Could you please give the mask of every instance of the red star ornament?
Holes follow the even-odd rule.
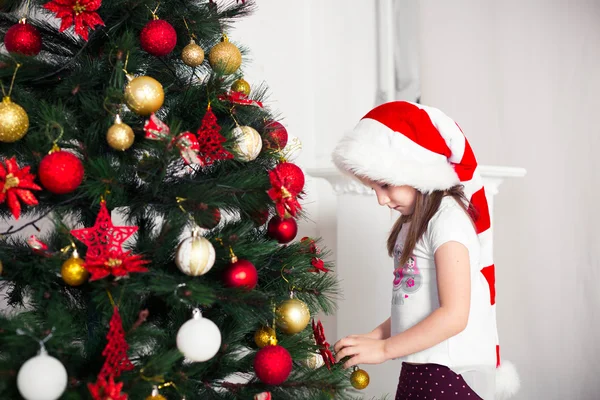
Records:
[[[74,25],[75,27],[75,33],[87,41],[90,29],[93,30],[97,25],[104,26],[104,22],[96,11],[101,7],[101,0],[53,0],[42,6],[46,9],[55,13],[56,17],[62,20],[59,31],[62,32]]]
[[[95,261],[110,254],[115,256],[123,253],[122,244],[139,229],[137,226],[114,226],[111,219],[109,211],[107,210],[105,201],[101,201],[100,208],[94,227],[72,230],[72,235],[88,246],[86,257],[86,263],[90,263]]]
[[[21,206],[20,201],[30,206],[37,205],[38,201],[30,190],[41,190],[41,188],[33,182],[35,176],[29,172],[30,167],[19,168],[15,156],[3,162],[5,163],[0,162],[0,204],[6,201],[9,209],[17,221],[21,213]]]

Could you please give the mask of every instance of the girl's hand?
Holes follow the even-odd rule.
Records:
[[[346,369],[358,364],[379,364],[387,361],[387,357],[385,353],[385,340],[368,338],[364,335],[352,335],[338,341],[334,346],[334,350],[336,353],[336,363],[346,357],[351,357],[342,367]]]

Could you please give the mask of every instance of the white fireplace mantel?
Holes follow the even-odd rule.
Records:
[[[342,294],[337,301],[337,312],[328,323],[329,333],[333,341],[350,334],[366,333],[389,317],[389,304],[391,304],[391,284],[393,265],[388,257],[385,244],[388,233],[398,214],[378,205],[373,196],[373,191],[368,189],[354,179],[343,174],[333,167],[308,169],[306,172],[309,177],[328,180],[336,195],[333,203],[325,201],[320,210],[319,234],[323,239],[328,249],[333,251],[333,259]],[[398,362],[392,361],[379,365],[360,365],[370,374],[371,382],[369,386],[363,393],[365,398],[378,397],[385,393],[393,395],[397,381],[399,366]],[[479,172],[482,176],[492,220],[494,220],[494,198],[499,192],[499,188],[503,181],[509,178],[519,178],[525,176],[526,172],[523,168],[492,166],[480,166]]]

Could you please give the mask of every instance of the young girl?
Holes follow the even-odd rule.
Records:
[[[349,357],[344,366],[348,368],[358,364],[375,364],[398,358],[403,361],[395,399],[463,400],[506,398],[518,390],[518,378],[513,368],[504,361],[500,367],[495,311],[494,267],[492,259],[491,223],[485,194],[475,158],[468,142],[455,122],[437,109],[402,101],[384,104],[373,109],[362,119],[354,130],[343,138],[335,149],[333,158],[336,165],[373,189],[380,204],[402,214],[393,227],[387,243],[388,252],[394,260],[393,289],[391,317],[368,334],[347,336],[334,345],[337,361]]]

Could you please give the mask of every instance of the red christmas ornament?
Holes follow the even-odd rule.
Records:
[[[267,229],[267,233],[270,238],[276,239],[279,243],[283,244],[288,243],[294,239],[297,235],[298,227],[296,221],[292,218],[282,218],[278,216],[274,216],[269,222]]]
[[[223,279],[225,286],[232,288],[244,288],[248,290],[252,290],[256,287],[258,280],[258,274],[254,265],[248,260],[237,260],[233,261],[225,271]]]
[[[217,122],[217,119],[210,106],[209,106],[206,113],[203,118],[201,125],[197,132],[199,143],[199,156],[202,166],[212,164],[216,161],[221,160],[231,159],[235,156],[223,148],[222,143],[227,140],[220,133],[220,127]]]
[[[38,205],[38,201],[30,190],[42,190],[39,186],[34,183],[35,176],[29,172],[31,167],[19,168],[15,156],[3,162],[5,163],[0,162],[0,205],[6,201],[9,209],[17,221],[21,213],[21,206],[20,201],[30,206]]]
[[[172,52],[176,45],[177,39],[177,33],[171,24],[164,20],[158,19],[156,16],[155,19],[147,23],[140,33],[140,40],[142,49],[152,55],[157,56],[165,56]]]
[[[35,56],[41,51],[42,43],[42,39],[38,30],[31,24],[27,23],[25,19],[22,19],[19,23],[8,29],[5,35],[4,42],[7,51],[11,53],[16,53],[28,56]]]
[[[127,400],[127,394],[121,393],[123,383],[115,383],[112,376],[107,379],[103,379],[99,378],[95,384],[88,383],[88,389],[91,395],[94,400]]]
[[[45,189],[55,194],[66,194],[75,190],[82,182],[84,175],[84,170],[83,165],[79,158],[70,152],[59,150],[52,152],[44,157],[40,163],[38,172],[40,181]]]
[[[148,264],[149,260],[145,260],[139,255],[132,255],[131,252],[123,252],[120,250],[113,250],[99,257],[91,260],[87,256],[86,259],[85,268],[91,275],[89,282],[104,278],[110,275],[117,277],[123,277],[132,272],[147,272],[148,270],[144,265]]]
[[[294,217],[301,208],[297,199],[304,187],[305,179],[302,170],[294,164],[288,162],[284,162],[277,165],[274,169],[269,172],[269,176],[272,187],[268,192],[269,197],[275,202],[277,214],[282,218],[287,211]]]
[[[74,25],[75,27],[75,33],[87,41],[90,29],[93,30],[97,25],[104,26],[104,23],[97,12],[101,5],[101,0],[53,0],[42,6],[46,9],[55,13],[56,17],[62,19],[59,31],[62,32]]]
[[[328,369],[330,370],[332,365],[336,363],[332,353],[330,348],[331,346],[327,341],[324,333],[324,329],[322,324],[320,320],[315,324],[314,318],[312,321],[312,327],[315,340],[316,344],[320,347],[319,351]]]
[[[108,377],[116,377],[120,376],[121,372],[133,370],[134,366],[128,358],[127,353],[129,346],[126,341],[121,319],[118,308],[115,305],[109,325],[109,330],[106,337],[108,342],[101,354],[106,358],[102,368],[98,376],[99,379],[105,379]]]
[[[254,361],[254,368],[256,375],[263,383],[271,385],[279,385],[286,381],[290,374],[292,369],[292,358],[289,352],[283,347],[278,345],[274,346],[270,345],[259,350],[256,355]]]
[[[122,244],[132,235],[138,230],[138,226],[114,226],[109,213],[106,207],[105,201],[101,201],[100,208],[94,227],[74,230],[71,231],[71,234],[88,246],[86,257],[86,263],[103,258],[108,255],[115,255],[123,253]]]
[[[287,144],[288,140],[288,133],[284,126],[280,123],[276,121],[272,121],[265,126],[264,142],[266,147],[271,149],[280,150],[284,148]]]

